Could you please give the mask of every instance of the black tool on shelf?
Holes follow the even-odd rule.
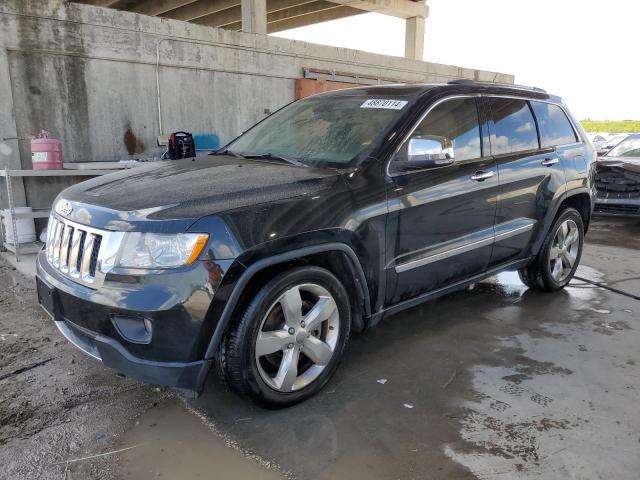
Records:
[[[168,158],[173,160],[189,158],[192,158],[196,156],[195,142],[191,133],[179,131],[171,134],[169,138],[168,151]]]

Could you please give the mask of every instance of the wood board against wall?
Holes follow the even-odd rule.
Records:
[[[295,99],[305,98],[304,97],[323,92],[348,88],[363,86],[363,84],[344,82],[310,79],[297,79],[295,85]]]

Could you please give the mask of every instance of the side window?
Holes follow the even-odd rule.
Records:
[[[495,131],[490,136],[492,154],[497,155],[537,149],[539,148],[536,124],[532,113],[527,101],[517,99],[495,98],[488,98],[490,109]]]
[[[481,137],[476,102],[474,98],[461,98],[448,100],[436,106],[418,126],[411,137],[432,136],[438,136],[445,137],[452,141],[455,161],[472,159],[481,157]]]
[[[578,141],[574,130],[565,113],[559,106],[542,102],[531,101],[531,104],[537,119],[540,132],[540,138],[542,147],[549,147],[573,143]]]

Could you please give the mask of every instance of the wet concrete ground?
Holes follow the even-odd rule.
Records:
[[[640,381],[640,301],[632,297],[640,295],[640,222],[601,220],[592,227],[578,276],[607,288],[577,279],[565,291],[545,295],[528,291],[513,273],[505,273],[467,289],[397,315],[364,334],[354,336],[336,376],[317,397],[287,410],[265,411],[233,395],[212,377],[200,399],[192,401],[144,387],[131,391],[135,382],[126,381],[127,397],[120,398],[116,388],[110,401],[94,400],[107,418],[123,409],[132,398],[138,399],[135,415],[122,435],[116,435],[112,444],[99,448],[78,443],[85,454],[130,449],[107,457],[100,457],[111,478],[220,478],[477,479],[577,478],[582,479],[637,479],[640,468]],[[77,355],[74,370],[86,368],[102,387],[124,382],[90,360]],[[74,478],[101,478],[95,465]],[[55,459],[80,455],[69,451]],[[82,413],[74,413],[74,421],[82,421]],[[137,413],[147,401],[146,413]],[[65,474],[76,472],[74,463]],[[92,437],[80,431],[77,438]],[[89,382],[83,375],[76,382]]]
[[[505,273],[465,291],[456,293],[390,318],[366,334],[354,337],[338,373],[319,396],[295,407],[275,412],[259,409],[210,382],[203,396],[192,405],[242,446],[280,465],[298,478],[404,478],[454,479],[533,478],[585,478],[637,479],[640,468],[640,417],[638,413],[640,378],[640,301],[576,280],[565,291],[553,294],[530,293],[519,281],[515,273]],[[637,222],[599,221],[589,235],[579,277],[606,283],[636,295],[640,294],[640,252],[637,248],[640,232]]]

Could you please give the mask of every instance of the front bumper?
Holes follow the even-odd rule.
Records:
[[[206,317],[213,294],[212,290],[196,286],[207,284],[208,270],[199,264],[189,271],[173,273],[164,277],[152,275],[142,277],[138,283],[118,282],[106,282],[100,289],[94,290],[73,282],[55,270],[48,263],[42,252],[38,257],[36,278],[39,303],[50,316],[61,333],[74,345],[88,355],[100,361],[105,365],[138,380],[152,384],[199,391],[213,360],[204,359],[204,351],[211,337],[212,326]],[[113,322],[114,315],[142,316],[153,323],[153,336],[148,344],[137,344],[126,340]],[[227,265],[223,264],[221,268],[225,271]]]
[[[594,215],[626,217],[636,217],[640,216],[640,198],[633,198],[605,197],[598,195],[595,202]]]

